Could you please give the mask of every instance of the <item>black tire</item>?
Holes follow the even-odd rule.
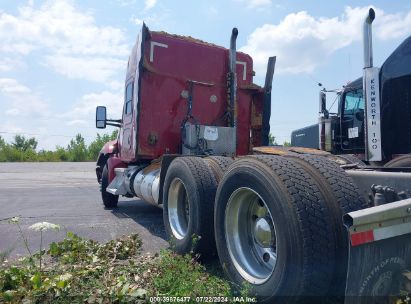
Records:
[[[214,228],[213,221],[214,203],[217,183],[213,173],[204,159],[197,157],[180,157],[173,160],[168,169],[165,179],[163,189],[163,217],[166,234],[169,240],[172,249],[181,254],[190,253],[199,254],[203,257],[208,257],[215,254]],[[184,211],[188,209],[188,212],[182,212]]]
[[[216,177],[217,183],[219,183],[230,164],[234,161],[232,158],[220,156],[209,156],[211,157],[206,157],[205,159],[208,163],[215,177]]]
[[[106,208],[113,208],[117,207],[119,197],[118,195],[114,195],[110,193],[106,192],[106,189],[109,184],[108,173],[108,168],[107,164],[105,164],[102,172],[101,185],[101,191],[102,199],[103,203]]]
[[[393,168],[404,167],[411,168],[411,154],[406,154],[408,155],[403,155],[399,157],[393,159],[388,162],[383,166],[389,168]]]
[[[320,190],[321,194],[327,205],[336,241],[334,250],[335,250],[336,257],[339,262],[334,272],[335,274],[332,279],[332,287],[328,293],[332,296],[343,296],[345,291],[345,283],[348,259],[348,244],[347,231],[343,224],[342,217],[344,214],[369,207],[351,178],[340,168],[338,164],[321,156],[305,155],[294,154],[285,156],[303,168],[308,175],[313,179]]]
[[[336,261],[334,254],[335,241],[328,211],[317,187],[313,180],[297,165],[280,156],[262,155],[238,159],[230,166],[219,185],[216,196],[215,217],[215,232],[218,255],[223,269],[235,287],[241,288],[246,281],[251,288],[251,293],[257,296],[259,302],[274,303],[291,303],[309,296],[324,296],[329,287]],[[242,275],[247,266],[241,267],[230,252],[226,222],[232,217],[228,211],[230,198],[241,189],[250,189],[260,197],[270,213],[275,231],[277,261],[271,273],[263,281],[256,283]],[[259,265],[258,257],[254,263],[251,258],[246,262]],[[321,299],[317,297],[316,302]]]

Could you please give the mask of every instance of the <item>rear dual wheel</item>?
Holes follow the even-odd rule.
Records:
[[[215,177],[218,183],[220,181],[228,168],[234,161],[233,159],[229,157],[217,156],[210,156],[203,159],[208,163],[208,164]]]
[[[227,247],[230,258],[234,263],[237,270],[245,280],[253,284],[261,284],[268,280],[274,270],[277,260],[277,244],[276,229],[273,218],[267,204],[264,200],[256,191],[251,188],[245,187],[240,187],[233,192],[228,199],[224,221],[225,235],[227,242]]]
[[[344,214],[369,207],[351,178],[344,171],[338,164],[331,160],[321,156],[294,154],[284,156],[302,168],[312,179],[318,188],[328,210],[328,215],[332,223],[335,241],[335,245],[334,249],[338,262],[335,266],[331,280],[331,287],[328,294],[332,296],[343,296],[345,292],[345,283],[348,259],[348,242],[346,229],[343,224],[342,219]],[[358,163],[354,156],[350,158],[353,163]]]
[[[307,156],[303,159],[274,156],[255,156],[240,159],[231,165],[219,185],[216,196],[215,219],[215,231],[218,254],[223,268],[231,281],[241,288],[245,282],[251,285],[251,292],[258,296],[261,302],[283,302],[288,303],[312,296],[322,296],[314,301],[318,302],[325,297],[343,294],[345,280],[342,276],[346,268],[347,246],[346,233],[342,225],[341,214],[364,207],[365,203],[346,174],[335,164],[322,158]]]
[[[216,178],[208,165],[204,159],[197,157],[181,157],[173,160],[169,167],[164,181],[163,204],[163,217],[166,234],[173,249],[179,253],[189,253],[200,254],[203,256],[209,256],[215,253],[213,218],[214,202],[217,185]]]
[[[223,268],[230,280],[240,289],[246,283],[251,286],[251,292],[259,297],[259,302],[274,303],[290,303],[303,297],[325,295],[329,287],[335,260],[335,239],[327,209],[318,188],[308,174],[301,168],[284,158],[276,156],[257,156],[239,159],[229,167],[217,189],[215,213],[215,232],[218,255]]]

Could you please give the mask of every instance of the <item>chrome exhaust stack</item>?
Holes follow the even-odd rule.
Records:
[[[365,103],[366,124],[365,125],[365,158],[369,161],[377,162],[382,160],[381,124],[380,111],[380,99],[379,76],[379,68],[373,66],[372,34],[372,24],[375,18],[375,12],[371,7],[364,22],[363,29],[364,66],[363,73],[363,91]]]
[[[227,91],[229,97],[228,104],[228,126],[234,128],[233,137],[234,147],[237,147],[237,115],[236,102],[237,90],[236,67],[237,62],[236,57],[236,41],[238,34],[237,28],[233,28],[230,41],[229,58],[228,86]]]
[[[370,8],[367,16],[364,22],[363,29],[363,41],[364,47],[363,45],[364,51],[364,68],[369,68],[373,67],[373,58],[372,37],[372,22],[374,21],[375,17],[375,11],[371,8]]]
[[[269,146],[270,121],[271,111],[271,98],[272,84],[275,67],[276,61],[276,56],[272,56],[274,57],[269,57],[267,67],[264,89],[263,109],[262,126],[262,146]]]
[[[238,34],[238,28],[233,28],[230,41],[229,60],[229,81],[230,79],[229,88],[229,101],[231,121],[231,127],[236,127],[237,123],[236,114],[236,100],[237,90],[236,67],[236,41]]]

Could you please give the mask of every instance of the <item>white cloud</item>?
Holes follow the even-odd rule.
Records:
[[[82,96],[80,100],[76,103],[72,110],[58,116],[67,120],[66,125],[87,125],[94,128],[95,120],[95,111],[97,106],[106,106],[108,118],[113,118],[115,119],[120,118],[122,112],[123,102],[123,93],[120,89],[117,93],[113,93],[108,91],[104,91],[100,93],[92,93]]]
[[[5,42],[0,45],[0,51],[3,52],[11,54],[19,54],[26,55],[36,49],[36,48],[33,44],[29,43],[23,43],[15,41],[3,41]],[[0,36],[1,38],[1,33]]]
[[[272,0],[233,0],[238,3],[243,4],[248,8],[255,9],[260,9],[265,8],[271,5],[272,4]]]
[[[73,5],[71,1],[65,0],[61,1],[47,1],[40,8],[36,9],[31,6],[20,7],[18,16],[11,15],[4,12],[0,12],[0,36],[3,45],[25,44],[33,49],[37,47],[45,47],[67,53],[71,54],[94,55],[128,55],[128,47],[125,41],[125,36],[122,30],[108,26],[96,26],[94,18],[91,14],[78,11]],[[28,46],[26,51],[31,51]]]
[[[58,124],[52,126],[48,123],[43,121],[43,125],[38,125],[34,126],[28,122],[27,118],[25,119],[20,119],[14,116],[12,120],[0,121],[0,132],[6,132],[0,134],[8,143],[13,142],[16,134],[24,135],[26,137],[35,137],[38,142],[37,150],[45,149],[48,150],[55,150],[56,144],[62,146],[66,146],[71,138],[74,137],[75,131],[72,131],[73,136],[56,136],[51,133],[50,130],[55,130],[58,128]],[[62,132],[61,134],[68,131],[66,130],[62,131],[52,131],[57,133]]]
[[[5,95],[12,96],[20,94],[26,94],[31,93],[31,89],[19,83],[16,79],[8,78],[0,78],[0,93],[1,93]]]
[[[42,97],[26,85],[19,83],[16,79],[8,78],[0,78],[0,112],[3,110],[5,114],[0,122],[0,131],[5,133],[0,134],[3,137],[8,141],[11,142],[15,134],[39,134],[42,128],[41,125],[47,124],[52,116],[47,103],[40,98]],[[44,129],[41,134],[46,134],[48,129],[43,127]],[[48,138],[46,135],[43,137]]]
[[[143,24],[144,20],[134,16],[133,15],[130,19],[130,22],[133,24],[140,26]]]
[[[322,17],[314,17],[305,11],[289,14],[279,24],[266,24],[256,29],[248,38],[247,43],[241,50],[251,55],[254,59],[255,69],[260,75],[264,74],[266,62],[269,56],[277,55],[276,72],[294,74],[311,72],[337,50],[347,46],[353,42],[361,39],[363,21],[368,11],[368,7],[346,7],[344,12],[341,16],[328,18]],[[373,34],[380,39],[388,39],[401,37],[410,32],[411,22],[411,11],[405,14],[388,14],[377,8]]]
[[[6,115],[13,116],[40,117],[45,117],[50,114],[47,103],[41,99],[39,95],[34,92],[28,87],[20,83],[16,79],[8,78],[0,78],[0,97],[3,95],[5,99],[4,104],[7,105],[7,109],[5,112]]]
[[[85,120],[77,119],[73,120],[71,120],[67,122],[67,125],[70,126],[85,126],[89,123]]]
[[[158,0],[145,0],[145,5],[144,9],[146,10],[150,10],[151,9],[156,5],[157,1]]]
[[[379,38],[383,40],[388,40],[394,38],[399,38],[411,33],[410,26],[411,28],[411,11],[405,14],[398,13],[400,14],[386,14],[382,15],[379,19],[376,19],[378,27],[374,32],[377,36]]]
[[[144,10],[147,11],[153,8],[157,4],[158,0],[144,0]],[[139,1],[135,0],[117,0],[118,3],[122,6],[130,6],[134,5]]]
[[[131,23],[140,27],[141,27],[144,21],[149,28],[153,27],[160,28],[158,29],[164,28],[164,20],[170,17],[169,13],[170,14],[168,10],[163,10],[158,13],[153,13],[143,12],[143,15],[139,17],[132,15],[130,19],[129,19]]]
[[[257,8],[264,7],[268,6],[272,4],[271,0],[251,0],[250,2],[249,0],[247,6],[250,8]]]
[[[72,79],[84,79],[96,82],[107,83],[115,83],[112,80],[118,71],[126,68],[127,61],[110,57],[97,57],[77,56],[54,55],[46,57],[45,64],[53,68],[57,72]]]
[[[128,6],[133,5],[138,1],[136,0],[117,0],[118,3],[122,6]]]
[[[123,90],[124,88],[124,84],[125,86],[124,82],[118,81],[112,81],[108,83],[108,85],[112,90],[116,91]]]
[[[107,82],[107,77],[112,76],[124,67],[118,63],[126,60],[129,50],[123,30],[109,26],[98,26],[90,12],[82,12],[77,9],[70,0],[53,1],[49,0],[37,8],[30,4],[19,9],[18,14],[14,15],[0,11],[0,52],[26,55],[36,50],[41,50],[50,66],[58,72],[73,78],[80,78],[100,82]],[[87,69],[82,70],[91,77],[84,77],[69,66],[62,69],[62,65],[67,66],[71,64],[76,65],[79,61],[90,62],[90,58],[97,58],[92,62],[98,65],[87,64]],[[101,78],[95,76],[103,71]],[[101,61],[107,61],[107,64],[102,64]],[[54,61],[49,59],[55,57]]]
[[[2,121],[0,125],[0,130],[7,130],[5,134],[17,134],[23,132],[23,128],[21,128],[21,126],[16,125],[16,124],[9,121]],[[5,136],[2,134],[0,134],[1,137]]]
[[[0,59],[0,72],[6,72],[11,71],[24,66],[24,64],[19,60],[7,57],[6,58]]]

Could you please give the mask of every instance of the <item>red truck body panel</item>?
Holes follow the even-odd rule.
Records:
[[[107,161],[108,169],[108,180],[110,184],[116,176],[114,169],[115,171],[115,168],[127,168],[127,164],[125,163],[119,158],[115,156],[111,156]]]
[[[229,56],[229,50],[222,47],[210,44],[188,37],[176,36],[161,32],[151,32],[143,26],[129,60],[125,89],[125,103],[123,113],[123,126],[120,136],[119,144],[121,159],[127,162],[135,161],[139,159],[155,159],[164,154],[172,154],[181,153],[182,134],[181,129],[182,123],[187,114],[188,100],[182,97],[182,92],[189,90],[189,80],[204,83],[194,84],[192,93],[193,99],[192,114],[200,125],[227,126],[227,121],[223,117],[227,110],[227,79]],[[261,145],[261,135],[263,92],[260,87],[253,85],[253,64],[250,56],[242,53],[237,53],[237,155],[244,155],[249,153],[253,146]],[[133,83],[133,112],[127,114],[127,99],[131,98],[127,93],[127,85]]]
[[[105,143],[100,152],[100,153],[105,154],[111,154],[116,152],[117,150],[118,141],[117,140],[113,140],[111,141],[107,141],[109,142]]]

